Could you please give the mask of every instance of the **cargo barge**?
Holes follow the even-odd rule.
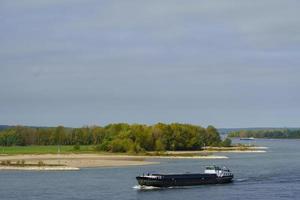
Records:
[[[149,173],[138,176],[136,178],[140,186],[164,187],[190,186],[209,184],[221,184],[228,183],[232,182],[232,180],[234,176],[230,171],[230,170],[225,167],[219,168],[221,167],[215,166],[208,166],[207,168],[206,166],[204,173],[193,173],[175,174],[171,174]]]

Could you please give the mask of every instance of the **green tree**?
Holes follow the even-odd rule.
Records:
[[[230,147],[232,142],[231,139],[227,138],[222,142],[222,146],[225,147]]]
[[[54,138],[54,141],[57,145],[58,149],[58,153],[62,152],[61,151],[61,146],[62,142],[65,137],[65,130],[63,126],[58,126],[55,130],[53,140]]]

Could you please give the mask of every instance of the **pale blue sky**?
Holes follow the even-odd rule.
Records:
[[[143,123],[152,124],[158,122],[185,122],[206,126],[210,124],[220,127],[295,126],[299,127],[300,109],[300,2],[295,0],[255,0],[251,1],[235,0],[218,1],[214,0],[176,0],[152,1],[74,0],[30,0],[24,1],[0,0],[0,124],[15,124],[51,126],[62,124],[66,126],[99,125],[116,122]]]

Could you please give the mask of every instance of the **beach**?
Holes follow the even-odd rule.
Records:
[[[138,157],[118,155],[113,156],[109,155],[85,154],[44,154],[36,155],[15,155],[1,156],[0,161],[6,160],[10,160],[12,162],[20,160],[24,160],[28,164],[32,163],[36,163],[41,161],[47,165],[60,165],[70,167],[80,168],[95,167],[108,167],[129,166],[153,164],[157,162],[146,161],[145,159]],[[1,165],[0,168],[1,170]],[[6,169],[8,168],[3,168]]]
[[[265,153],[268,148],[269,147],[257,146],[241,146],[243,147],[237,146],[233,146],[231,147],[203,147],[202,153],[210,153],[208,152],[214,153],[218,152],[229,153]]]
[[[30,155],[26,154],[23,155],[4,155],[0,156],[0,162],[8,160],[13,163],[19,161],[24,160],[26,164],[35,164],[41,161],[45,164],[45,166],[40,167],[36,167],[6,166],[0,166],[0,170],[6,170],[10,169],[15,170],[15,169],[34,170],[66,170],[70,169],[71,170],[83,168],[112,167],[118,167],[156,164],[160,163],[156,160],[153,159],[225,159],[228,157],[224,156],[211,155],[203,156],[183,156],[173,155],[167,156],[151,156],[117,155],[112,155],[90,154],[32,154]],[[61,165],[62,166],[48,166],[46,165]]]

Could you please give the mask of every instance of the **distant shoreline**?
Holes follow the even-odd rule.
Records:
[[[293,138],[281,137],[283,138],[275,137],[271,138],[273,137],[254,137],[254,139],[249,141],[262,140],[262,139],[269,140],[300,140],[300,138]],[[232,137],[234,136],[228,138],[235,139],[240,139],[244,137]]]
[[[269,147],[255,146],[235,146],[231,147],[205,147],[203,151],[201,152],[210,152],[214,153],[218,152],[235,153],[265,153],[267,148]]]

